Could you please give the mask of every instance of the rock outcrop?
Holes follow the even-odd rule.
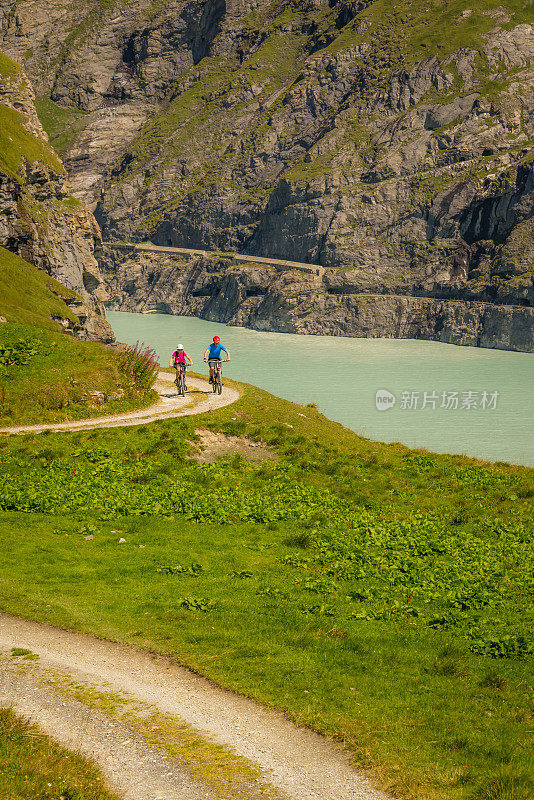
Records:
[[[320,270],[319,274],[286,267],[280,264],[272,265],[257,262],[241,263],[230,257],[215,254],[187,255],[165,250],[123,245],[104,245],[102,268],[109,294],[108,305],[116,309],[145,313],[156,312],[197,317],[267,331],[344,336],[429,339],[445,343],[534,352],[534,309],[468,298],[410,296],[402,293],[402,287],[391,286],[388,293],[377,293],[373,283],[363,283],[357,271]]]
[[[115,339],[105,318],[102,289],[102,280],[95,254],[101,246],[100,230],[95,220],[82,203],[70,196],[66,171],[49,143],[36,112],[33,91],[27,77],[17,64],[1,55],[0,66],[0,120],[2,153],[0,157],[0,245],[51,275],[60,283],[76,292],[77,298],[66,300],[80,320],[81,326],[75,329],[79,337],[111,342]]]
[[[529,319],[533,293],[534,127],[534,32],[531,5],[508,2],[458,3],[376,0],[238,0],[183,0],[104,3],[32,0],[0,0],[0,36],[7,52],[25,63],[51,115],[65,120],[53,126],[78,198],[93,204],[105,239],[224,250],[317,263],[333,269],[331,296],[363,293],[418,298],[409,306],[440,310],[439,302],[480,304],[480,314],[491,314]],[[354,329],[349,316],[338,324],[344,333]],[[492,337],[476,336],[472,340],[486,344]],[[496,347],[508,339],[500,334]]]

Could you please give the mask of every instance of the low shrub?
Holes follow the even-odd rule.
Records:
[[[131,382],[134,388],[139,392],[146,392],[150,390],[156,380],[159,364],[155,350],[138,341],[134,347],[129,347],[121,353],[119,361],[119,369]]]

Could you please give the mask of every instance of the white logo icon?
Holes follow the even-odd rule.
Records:
[[[378,411],[384,411],[388,410],[394,406],[396,401],[396,397],[392,393],[385,389],[380,389],[376,391],[375,400],[375,404]]]

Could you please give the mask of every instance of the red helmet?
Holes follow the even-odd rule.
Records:
[[[213,337],[213,342],[215,343],[219,343],[221,341],[219,335],[218,337],[217,335]]]

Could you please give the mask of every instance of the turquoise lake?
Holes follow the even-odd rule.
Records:
[[[231,351],[231,364],[224,365],[223,372],[232,378],[257,385],[281,397],[304,404],[313,401],[324,414],[368,438],[384,442],[399,441],[411,447],[423,447],[435,452],[464,454],[490,460],[534,466],[534,360],[532,355],[506,351],[464,347],[416,340],[366,339],[259,332],[191,318],[156,314],[147,315],[110,311],[107,315],[118,339],[132,345],[138,340],[156,348],[163,366],[167,366],[172,352],[180,342],[193,359],[195,369],[201,373],[205,368],[202,358],[204,350],[217,332]]]

